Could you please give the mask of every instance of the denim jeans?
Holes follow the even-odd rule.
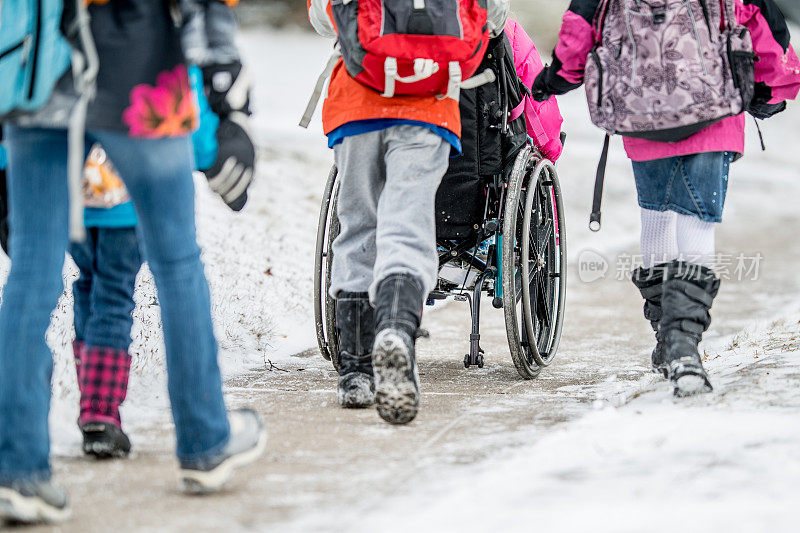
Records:
[[[0,480],[50,477],[48,419],[52,357],[44,339],[50,316],[63,289],[62,269],[68,244],[67,139],[65,131],[8,127],[6,134],[9,159],[8,178],[11,238],[14,255],[0,310]],[[120,132],[88,130],[86,143],[100,142],[115,165],[129,191],[139,217],[143,251],[153,273],[159,297],[166,348],[169,393],[176,430],[177,454],[181,461],[201,461],[216,457],[228,442],[229,430],[210,312],[210,298],[195,233],[194,188],[192,177],[190,141],[186,138],[133,139]]]
[[[703,221],[717,223],[721,222],[724,205],[726,197],[730,166],[734,155],[730,152],[709,152],[697,154],[660,159],[642,162],[633,162],[633,168],[640,207],[657,211],[673,211],[680,214],[694,216]]]
[[[103,347],[127,351],[131,342],[132,314],[134,307],[133,296],[136,277],[142,264],[135,227],[123,228],[87,228],[87,239],[83,242],[70,244],[70,252],[81,273],[73,286],[76,340],[93,347]]]

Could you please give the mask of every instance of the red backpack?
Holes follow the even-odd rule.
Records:
[[[445,96],[457,99],[462,82],[473,75],[481,63],[488,44],[490,31],[487,19],[486,0],[331,0],[331,6],[341,49],[347,71],[354,79],[380,92],[385,96]]]

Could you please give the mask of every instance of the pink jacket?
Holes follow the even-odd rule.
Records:
[[[563,121],[555,96],[544,102],[537,102],[528,96],[524,103],[524,109],[529,135],[545,157],[555,162],[561,155],[563,148],[560,138],[561,128]],[[515,68],[518,75],[526,87],[530,87],[536,77],[545,68],[532,40],[520,25],[515,20],[508,18],[505,30],[512,46]]]
[[[783,19],[772,0],[737,0],[735,5],[737,21],[751,30],[756,54],[760,59],[756,64],[756,82],[767,85],[771,90],[772,98],[769,103],[778,103],[796,98],[800,89],[800,61],[788,41],[788,32]],[[565,16],[554,56],[553,66],[564,87],[563,92],[581,85],[588,56],[596,41],[592,24],[599,0],[573,0]],[[698,153],[724,151],[744,153],[745,118],[743,114],[719,122],[683,141],[675,143],[665,143],[625,138],[624,143],[628,156],[635,161],[644,161]]]

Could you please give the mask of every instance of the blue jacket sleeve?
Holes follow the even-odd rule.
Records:
[[[200,170],[205,170],[211,167],[217,159],[218,147],[216,134],[220,121],[219,117],[212,111],[204,93],[203,78],[200,68],[194,65],[189,68],[190,81],[198,107],[199,124],[197,129],[192,135],[192,141],[194,152],[195,169]]]

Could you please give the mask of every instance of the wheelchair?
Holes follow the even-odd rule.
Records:
[[[472,322],[468,352],[463,361],[466,368],[484,366],[484,352],[480,343],[481,300],[488,296],[494,309],[503,311],[510,355],[519,374],[525,379],[534,379],[555,359],[562,332],[567,276],[566,230],[559,177],[554,165],[535,148],[525,132],[525,122],[508,123],[508,110],[520,100],[525,89],[518,82],[506,41],[498,40],[490,48],[484,63],[498,72],[498,84],[461,95],[462,122],[471,116],[496,119],[477,130],[475,141],[467,138],[471,130],[464,129],[463,141],[486,160],[476,167],[470,159],[463,165],[454,158],[437,194],[436,216],[439,274],[436,287],[428,296],[427,305],[449,299],[469,303]],[[333,243],[340,230],[337,216],[338,172],[335,165],[329,173],[320,209],[314,269],[314,300],[317,340],[322,355],[338,369],[338,336],[335,322],[336,302],[329,295],[331,265],[333,260]],[[494,102],[500,111],[487,109],[486,102]],[[473,168],[489,169],[477,176],[472,172]]]

